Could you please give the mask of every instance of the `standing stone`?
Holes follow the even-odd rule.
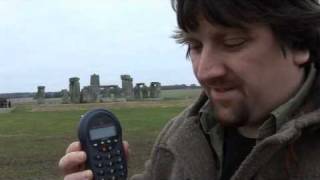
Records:
[[[70,102],[70,97],[69,93],[67,89],[63,89],[61,92],[62,96],[62,103],[65,104],[69,104]]]
[[[69,87],[70,97],[71,103],[80,103],[80,97],[81,99],[80,92],[80,85],[79,80],[81,80],[77,77],[74,77],[69,79]]]
[[[141,83],[137,83],[135,87],[134,88],[134,98],[138,100],[138,99],[142,99],[142,92],[140,86]]]
[[[121,90],[119,86],[117,85],[110,85],[109,88],[108,92],[109,90],[109,97],[114,98],[120,98],[121,96]]]
[[[146,87],[145,83],[137,83],[134,89],[134,95],[135,99],[144,99],[149,97],[149,92],[148,92],[149,90],[147,86]]]
[[[149,98],[149,89],[143,82],[143,85],[141,89],[142,91],[142,96],[145,100],[145,98]]]
[[[101,89],[100,94],[102,97],[102,98],[106,98],[109,97],[109,89],[105,86],[100,86]]]
[[[112,99],[121,98],[121,88],[117,85],[103,85],[105,86],[100,86],[101,90],[101,96],[107,98]]]
[[[37,103],[40,104],[44,104],[45,102],[45,86],[38,86],[38,88],[35,99],[37,99]]]
[[[98,90],[99,90],[99,88],[95,86],[87,86],[83,88],[81,92],[81,103],[94,103],[98,102],[99,99],[100,101],[99,94],[100,94]]]
[[[81,103],[89,103],[91,98],[89,92],[89,86],[85,86],[87,87],[83,87],[83,89],[81,91]]]
[[[121,75],[122,84],[122,88],[123,96],[127,99],[133,99],[134,95],[133,86],[133,79],[129,76],[131,75]]]
[[[99,75],[95,74],[94,74],[92,75],[91,76],[90,81],[90,85],[93,86],[98,86],[99,88],[100,84],[100,80]]]
[[[101,99],[100,90],[100,80],[99,75],[95,74],[93,74],[92,76],[91,74],[90,82],[90,86],[88,88],[88,102],[91,103],[97,102]]]
[[[8,108],[9,105],[7,104],[9,104],[7,99],[5,98],[0,98],[0,108]],[[10,104],[10,106],[11,106],[11,105]],[[9,106],[9,108],[10,108],[10,107]]]
[[[150,87],[150,97],[153,98],[160,98],[161,88],[161,84],[158,82],[151,82]]]

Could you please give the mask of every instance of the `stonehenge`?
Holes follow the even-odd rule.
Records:
[[[161,84],[158,82],[151,82],[148,88],[145,83],[136,83],[135,87],[133,87],[133,79],[129,74],[124,74],[120,76],[122,85],[122,89],[117,85],[100,85],[100,77],[96,74],[92,74],[90,77],[90,85],[84,87],[80,89],[80,77],[73,77],[69,78],[69,90],[65,89],[61,90],[61,103],[65,104],[74,103],[74,104],[81,103],[94,103],[101,102],[106,99],[113,100],[121,99],[130,100],[160,99],[161,90]],[[35,98],[39,104],[43,104],[45,100],[45,86],[39,86]]]

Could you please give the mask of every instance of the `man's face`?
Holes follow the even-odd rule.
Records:
[[[309,58],[309,51],[294,50],[286,48],[284,53],[269,27],[259,24],[254,24],[248,25],[246,29],[234,28],[229,28],[218,25],[213,25],[202,19],[199,27],[196,31],[185,34],[185,40],[190,49],[190,55],[195,75],[209,97],[214,107],[215,115],[222,124],[228,126],[248,126],[257,127],[265,120],[270,112],[293,96],[303,81],[304,75],[304,69],[300,66],[307,62]]]

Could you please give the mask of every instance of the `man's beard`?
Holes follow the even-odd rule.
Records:
[[[213,101],[212,105],[213,105],[214,118],[218,120],[222,126],[231,127],[239,127],[243,126],[247,124],[249,119],[249,109],[246,103],[242,102],[226,101],[224,102],[214,103]]]

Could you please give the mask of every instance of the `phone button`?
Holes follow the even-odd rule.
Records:
[[[124,178],[125,174],[124,172],[120,172],[119,174],[122,178],[123,176]]]
[[[97,165],[96,163],[96,167],[101,168],[103,167],[103,164],[102,163],[98,163]]]
[[[111,174],[115,173],[115,170],[111,168],[109,171],[110,175]]]
[[[105,144],[101,145],[102,146],[98,149],[102,152],[107,152],[107,146]]]
[[[121,151],[120,150],[116,150],[115,153],[116,155],[120,155],[121,153]]]
[[[101,160],[102,158],[98,153],[95,157],[96,160]]]
[[[106,173],[102,170],[99,170],[97,174],[100,176],[102,176]]]
[[[108,158],[106,159],[111,159],[112,157],[113,156],[109,153],[107,153],[106,157]]]
[[[122,162],[122,158],[120,157],[119,157],[115,160],[119,163]]]
[[[113,162],[111,161],[109,161],[105,164],[110,167],[113,165]]]

